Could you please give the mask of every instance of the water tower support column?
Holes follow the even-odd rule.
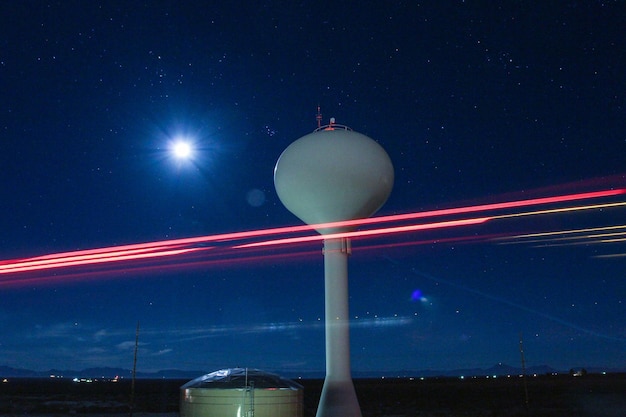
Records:
[[[349,333],[348,278],[348,270],[347,263],[350,252],[350,241],[345,238],[330,238],[324,240],[325,297],[325,335],[326,357],[326,375],[317,412],[316,417],[361,417],[361,412],[351,376]]]

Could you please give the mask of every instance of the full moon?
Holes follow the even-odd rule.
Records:
[[[182,159],[186,159],[190,157],[192,149],[189,143],[181,141],[178,142],[173,145],[173,152],[176,157]]]

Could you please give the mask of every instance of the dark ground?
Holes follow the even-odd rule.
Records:
[[[626,374],[573,376],[566,375],[530,377],[526,379],[529,399],[527,407],[523,379],[518,377],[506,378],[455,379],[449,378],[431,379],[359,379],[354,381],[363,417],[404,416],[468,416],[603,417],[626,417]],[[9,379],[4,383],[0,383],[0,416],[88,414],[92,416],[99,415],[129,415],[131,380],[125,380],[115,383],[104,381],[96,381],[92,383],[76,383],[68,379]],[[136,380],[134,413],[143,415],[161,413],[177,414],[179,405],[179,387],[188,380],[141,380]],[[304,387],[304,417],[314,417],[322,385],[320,380],[298,380]]]

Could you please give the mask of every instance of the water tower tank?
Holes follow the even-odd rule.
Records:
[[[220,370],[207,374],[188,382],[180,388],[180,417],[303,417],[303,395],[302,386],[292,381],[273,374],[254,369],[242,368],[233,368]]]
[[[277,193],[284,206],[307,224],[312,225],[365,218],[369,217],[383,205],[390,193],[394,182],[394,171],[390,158],[382,147],[374,140],[343,125],[331,124],[297,140],[287,147],[279,158],[274,171],[274,180]],[[332,228],[318,228],[318,233],[327,234],[348,230],[342,226]]]

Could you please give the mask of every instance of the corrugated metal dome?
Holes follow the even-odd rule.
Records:
[[[299,390],[303,388],[300,384],[284,378],[280,376],[257,369],[241,368],[229,368],[215,371],[194,379],[183,385],[180,389],[195,388],[222,389],[241,388],[249,387],[252,385],[256,388],[273,388],[277,389],[284,388]]]

